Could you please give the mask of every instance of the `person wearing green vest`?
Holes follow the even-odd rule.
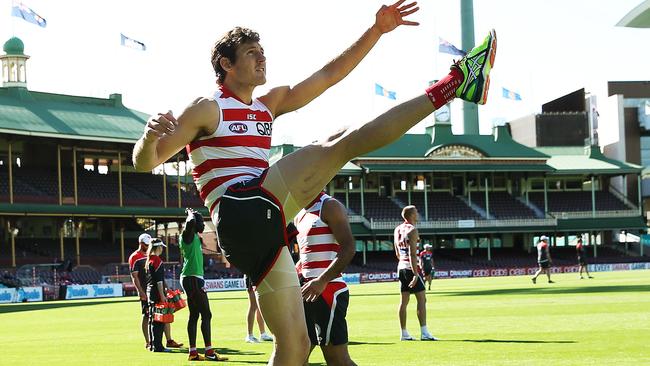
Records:
[[[203,232],[205,227],[202,215],[191,209],[187,209],[187,216],[181,237],[180,248],[183,259],[183,265],[181,273],[181,284],[186,295],[190,314],[187,327],[189,340],[189,361],[206,360],[223,361],[228,359],[217,354],[211,344],[211,312],[205,286],[203,264],[202,242],[198,234]],[[199,355],[196,346],[197,326],[199,315],[201,319],[201,332],[203,336],[205,347],[205,357]]]

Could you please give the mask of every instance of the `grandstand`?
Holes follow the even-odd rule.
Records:
[[[533,264],[532,245],[541,232],[551,237],[557,263],[574,263],[572,241],[580,234],[593,249],[594,261],[606,263],[640,260],[631,253],[620,250],[614,234],[622,229],[633,233],[646,227],[639,201],[617,190],[610,184],[611,178],[640,179],[641,167],[604,157],[597,146],[531,148],[514,141],[507,126],[496,126],[491,135],[453,135],[450,123],[437,122],[421,134],[407,134],[389,146],[350,161],[325,188],[348,208],[358,251],[348,271],[394,271],[395,264],[392,240],[393,229],[399,223],[402,206],[416,204],[422,217],[418,226],[423,243],[433,243],[438,269],[498,268]],[[169,229],[184,219],[184,206],[204,209],[189,175],[185,151],[181,151],[153,174],[135,172],[131,164],[131,149],[143,130],[148,115],[125,107],[119,94],[96,98],[30,91],[23,73],[9,74],[0,90],[0,234],[4,239],[0,245],[1,283],[6,285],[46,283],[90,283],[122,278],[129,273],[124,263],[144,230],[175,243],[177,232]],[[217,254],[211,252],[205,275],[212,277],[231,277],[241,275]],[[13,37],[3,47],[10,59],[26,61],[21,40]],[[164,255],[170,276],[177,274],[178,251],[172,246]],[[292,144],[272,147],[271,163],[296,149]]]

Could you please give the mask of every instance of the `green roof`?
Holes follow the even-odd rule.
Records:
[[[545,159],[549,157],[543,153],[514,141],[504,126],[495,127],[492,135],[454,135],[451,130],[451,124],[439,123],[433,126],[432,135],[426,134],[406,134],[393,143],[365,155],[360,158],[384,158],[388,157],[415,158],[421,158],[435,153],[446,147],[460,146],[474,150],[486,158]]]
[[[465,164],[461,161],[450,164],[451,163],[444,164],[438,163],[434,160],[427,160],[420,163],[387,164],[363,162],[362,166],[372,172],[464,172],[468,171],[477,172],[507,172],[524,171],[529,172],[533,171],[540,172],[549,172],[554,170],[545,164],[517,164],[519,163],[507,164],[500,163],[494,164],[486,164],[485,161],[479,161],[475,164]]]
[[[24,55],[24,43],[20,39],[16,37],[12,37],[4,43],[3,47],[3,51],[8,55]]]
[[[79,140],[87,140],[135,143],[142,134],[148,115],[122,106],[122,98],[120,94],[112,94],[108,99],[65,95],[31,91],[21,87],[2,87],[0,91],[0,133],[56,138],[65,138]]]
[[[290,144],[281,144],[283,145],[272,146],[270,151],[269,164],[271,165],[275,163],[283,157],[301,148]],[[362,168],[348,161],[338,172],[339,175],[361,175]]]
[[[539,147],[537,150],[551,156],[547,163],[550,166],[556,171],[552,174],[559,174],[563,175],[572,174],[610,174],[614,175],[627,174],[637,174],[641,172],[642,167],[634,164],[623,162],[604,156],[598,146],[586,147]]]

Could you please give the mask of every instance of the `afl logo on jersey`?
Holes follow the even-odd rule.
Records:
[[[243,123],[234,123],[229,126],[230,131],[234,133],[241,134],[245,133],[248,131],[248,127]]]

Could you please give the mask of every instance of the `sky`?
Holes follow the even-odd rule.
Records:
[[[259,31],[267,59],[267,84],[256,89],[257,96],[276,86],[297,84],[319,69],[353,43],[374,21],[374,15],[384,2],[377,0],[239,0],[235,1],[207,0],[162,1],[26,0],[22,2],[47,20],[47,28],[42,28],[11,16],[12,0],[0,0],[0,43],[15,35],[24,41],[26,54],[31,56],[27,67],[28,89],[37,91],[107,98],[112,93],[122,93],[125,106],[150,114],[171,110],[177,115],[196,97],[211,95],[215,88],[215,78],[210,61],[210,52],[215,40],[234,26],[244,26]],[[492,125],[541,111],[541,104],[583,87],[590,91],[602,90],[608,80],[650,80],[650,48],[646,47],[650,29],[632,29],[614,25],[642,0],[474,0],[476,43],[480,42],[491,28],[497,29],[498,52],[491,78],[491,90],[487,105],[479,107],[480,133],[490,133]],[[342,127],[368,121],[385,110],[424,91],[429,81],[445,76],[454,56],[437,52],[439,36],[461,48],[460,0],[421,0],[420,11],[407,18],[421,23],[415,27],[402,26],[382,37],[372,51],[347,78],[298,111],[279,117],[274,125],[273,144],[290,143],[301,145],[323,138]],[[457,101],[450,106],[453,132],[462,133],[462,103]],[[146,52],[120,46],[120,33],[147,44]],[[397,101],[375,95],[375,82],[396,93]],[[501,87],[521,94],[521,102],[502,98]],[[421,134],[434,117],[429,117],[410,131]]]

